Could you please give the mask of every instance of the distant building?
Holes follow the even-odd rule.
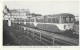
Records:
[[[32,17],[32,15],[30,15],[30,13],[29,9],[15,9],[9,10],[6,5],[4,8],[3,14],[4,12],[4,20],[9,20],[9,19],[13,20],[17,19],[15,20],[21,19],[25,19],[29,17]]]
[[[10,13],[9,11],[11,18],[17,19],[21,18],[24,19],[28,17],[33,17],[31,16],[30,15],[30,11],[25,9],[13,9],[15,10],[10,10]]]
[[[32,17],[42,16],[43,15],[39,14],[31,13]]]
[[[6,7],[8,6],[5,6],[4,9],[3,14],[4,12],[4,20],[25,20],[26,22],[26,20],[31,18],[34,17],[32,18],[37,17],[41,17],[43,15],[40,14],[30,13],[29,9],[11,9],[11,10]]]

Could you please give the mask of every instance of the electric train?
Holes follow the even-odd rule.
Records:
[[[74,29],[75,16],[73,14],[65,13],[61,13],[63,14],[50,15],[44,16],[40,16],[28,18],[24,21],[19,21],[20,23],[18,24],[24,25],[28,27],[36,28],[39,29],[52,32],[60,32],[58,33],[68,31],[73,31]]]

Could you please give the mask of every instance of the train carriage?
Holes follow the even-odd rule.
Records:
[[[74,30],[74,25],[75,19],[74,18],[75,16],[71,14],[63,13],[65,14],[60,14],[48,16],[45,16],[43,22],[42,20],[35,23],[37,23],[37,26],[35,26],[39,29],[45,30],[53,32],[62,32],[70,30]],[[42,19],[43,19],[43,18],[42,17]],[[38,19],[37,18],[37,20],[38,20]],[[42,24],[41,22],[42,21]]]
[[[26,25],[24,26],[26,26],[39,29],[48,31],[53,32],[62,32],[75,30],[74,29],[75,16],[73,14],[65,13],[61,13],[63,14],[50,15],[44,16],[34,17],[28,18],[28,21],[26,21]]]

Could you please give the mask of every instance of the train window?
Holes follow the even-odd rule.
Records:
[[[63,17],[63,23],[73,23],[73,18],[71,17]]]
[[[73,23],[74,22],[72,17],[70,17],[69,20],[70,23]]]
[[[57,18],[48,18],[48,23],[58,23],[59,21],[59,19]]]
[[[56,18],[52,18],[51,21],[51,23],[56,23]]]
[[[63,17],[63,23],[68,23],[69,21],[68,17]]]
[[[48,19],[48,23],[51,23],[51,19],[49,17]]]
[[[36,19],[36,22],[40,22],[40,19]]]
[[[34,19],[30,19],[30,22],[34,22]]]
[[[43,23],[44,22],[43,19],[36,19],[36,22],[42,22]]]

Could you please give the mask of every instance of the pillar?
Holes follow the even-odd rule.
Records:
[[[62,17],[60,15],[59,22],[60,23],[62,23]]]
[[[11,20],[8,20],[8,26],[11,26]]]

